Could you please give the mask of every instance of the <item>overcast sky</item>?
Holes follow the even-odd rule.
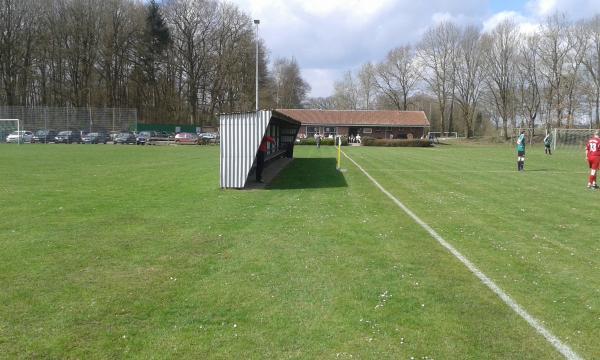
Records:
[[[271,60],[280,57],[295,57],[301,67],[303,78],[308,81],[312,88],[310,96],[328,96],[332,94],[334,81],[340,78],[344,71],[357,69],[367,61],[381,61],[388,51],[397,46],[416,43],[428,27],[443,19],[451,19],[461,24],[476,24],[487,30],[507,16],[513,16],[523,27],[534,26],[546,16],[558,11],[567,13],[571,19],[588,18],[600,11],[600,0],[380,0],[228,0],[238,5],[254,18],[261,20],[259,35],[269,50]]]

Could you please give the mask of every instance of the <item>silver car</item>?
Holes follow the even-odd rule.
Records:
[[[20,131],[15,131],[8,135],[6,139],[7,144],[8,143],[31,143],[32,137],[33,139],[33,133],[30,131],[26,131],[22,130]]]

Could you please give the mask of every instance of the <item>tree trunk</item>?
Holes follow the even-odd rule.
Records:
[[[597,91],[596,96],[595,110],[596,112],[596,119],[595,123],[596,125],[596,129],[600,128],[600,112],[599,114],[600,106],[600,91]],[[599,88],[598,90],[600,90]]]
[[[448,132],[452,132],[453,130],[453,115],[454,109],[453,111],[454,105],[454,99],[452,99],[450,109],[450,113],[448,121]],[[466,117],[464,121],[468,121]],[[467,136],[468,138],[468,135]]]
[[[505,140],[507,140],[509,139],[508,132],[508,113],[507,115],[506,113],[502,115],[502,124]]]

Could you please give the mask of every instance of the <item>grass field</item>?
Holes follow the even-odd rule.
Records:
[[[1,145],[0,154],[0,358],[206,358],[217,359],[312,358],[467,359],[559,359],[563,356],[390,200],[348,160],[343,160],[344,173],[335,172],[334,148],[297,147],[296,159],[267,190],[225,191],[218,189],[218,148],[57,145]],[[541,147],[529,149],[525,173],[516,172],[514,148],[506,146],[448,145],[429,149],[391,148],[345,148],[346,152],[387,189],[468,258],[553,333],[585,359],[600,357],[600,251],[598,218],[600,193],[585,190],[588,169],[581,152],[561,152],[546,158]]]

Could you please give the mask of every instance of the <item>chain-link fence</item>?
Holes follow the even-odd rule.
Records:
[[[0,119],[19,119],[21,130],[33,131],[42,130],[51,130],[60,131],[67,130],[83,132],[103,132],[108,133],[122,131],[133,131],[137,129],[137,110],[125,108],[102,108],[88,107],[84,108],[62,107],[34,107],[12,106],[0,106]],[[0,140],[4,141],[4,135]]]

